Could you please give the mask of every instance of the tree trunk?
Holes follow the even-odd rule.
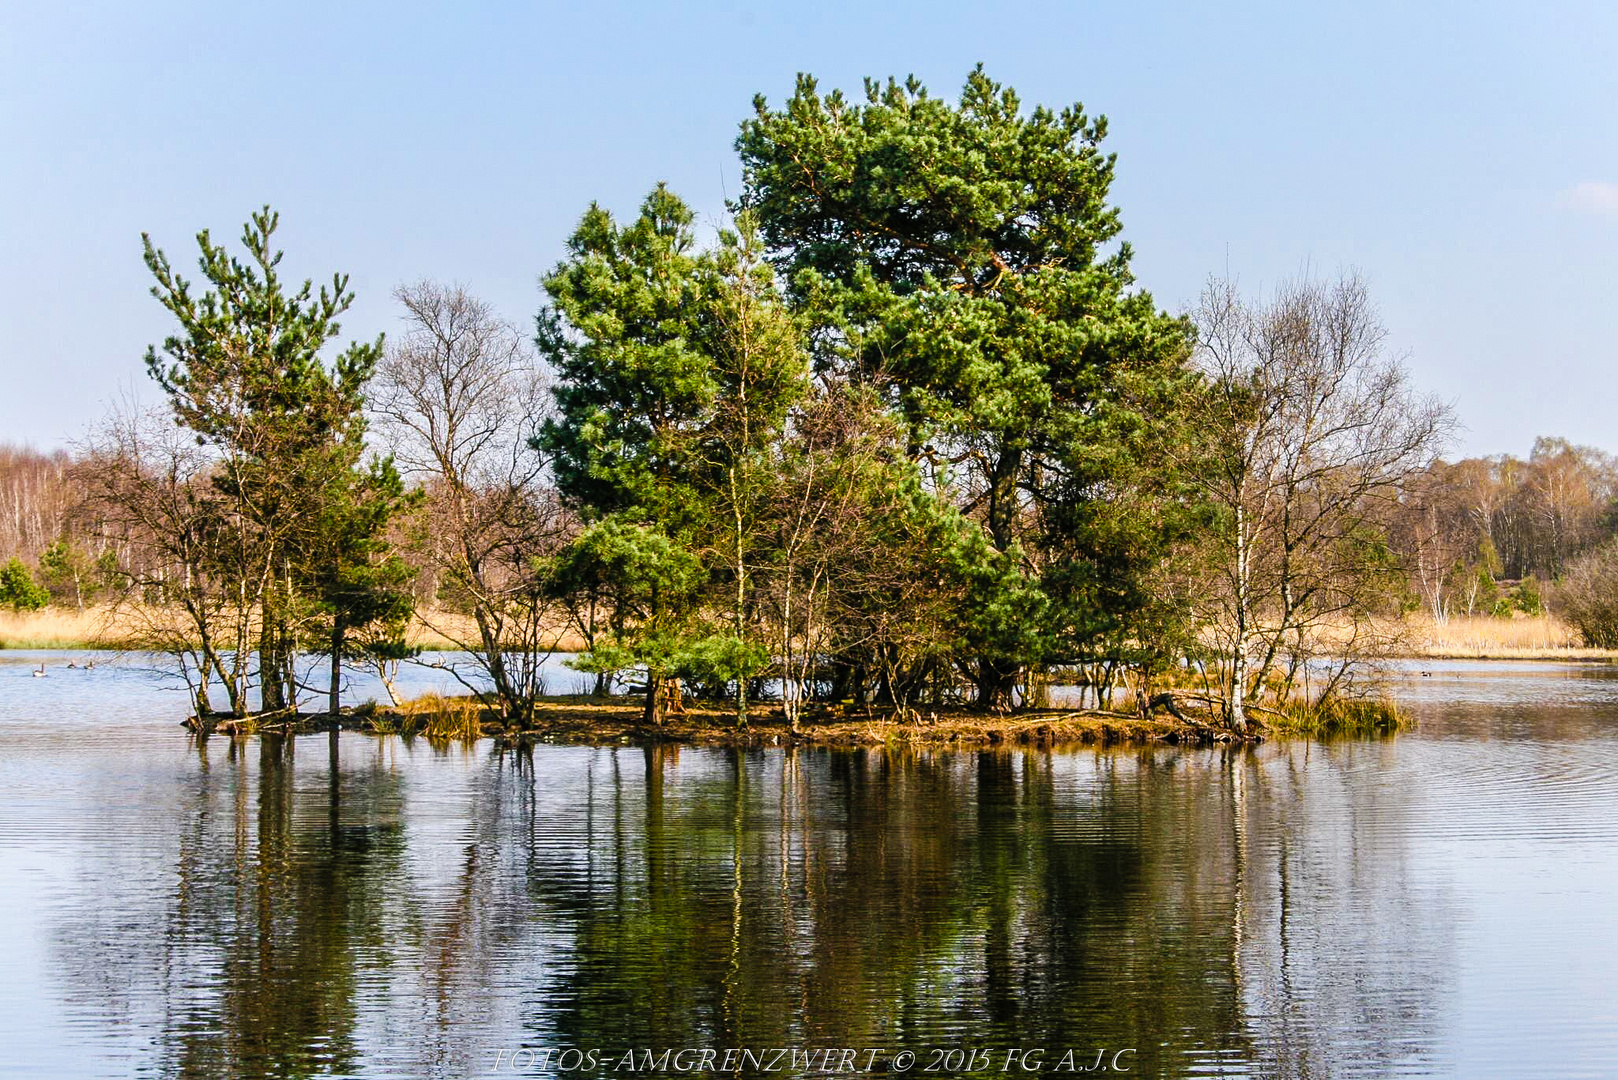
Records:
[[[1002,555],[1013,548],[1017,498],[1017,480],[1023,464],[1023,451],[1016,447],[1003,447],[995,461],[991,475],[987,514],[987,524],[994,547]],[[997,710],[1010,709],[1012,694],[1021,671],[1020,666],[981,655],[978,661],[978,702],[981,708]]]
[[[284,709],[286,704],[282,681],[281,647],[279,640],[279,625],[274,613],[266,611],[260,639],[259,658],[261,701],[261,711],[272,712]]]
[[[331,639],[329,702],[328,711],[334,721],[340,712],[340,693],[341,658],[344,639],[344,629],[340,621],[334,621]]]
[[[1245,681],[1247,676],[1246,664],[1248,601],[1247,591],[1249,567],[1248,538],[1246,534],[1246,517],[1242,500],[1238,498],[1235,510],[1237,559],[1235,610],[1235,628],[1231,661],[1232,683],[1230,703],[1230,720],[1232,728],[1239,733],[1246,733],[1246,720],[1244,706]]]
[[[1012,706],[1012,695],[1021,672],[1020,665],[1012,664],[981,658],[979,662],[978,689],[978,703],[981,708],[995,710],[1006,710]]]
[[[647,681],[643,714],[643,724],[647,726],[662,726],[665,705],[664,676],[649,671]]]
[[[395,662],[386,662],[380,667],[378,672],[380,680],[383,684],[392,706],[399,707],[402,702],[396,690],[395,683],[397,675],[397,666]]]
[[[736,581],[734,618],[735,622],[735,633],[739,643],[744,638],[746,607],[747,570],[744,545],[745,525],[742,513],[742,502],[738,492],[737,470],[732,464],[729,474],[735,524],[734,551]],[[737,680],[736,725],[745,729],[748,725],[748,687],[746,674],[741,674]]]
[[[209,689],[209,673],[205,662],[199,666],[198,679],[195,691],[195,701],[196,715],[200,721],[212,713]]]
[[[519,695],[514,690],[506,667],[501,629],[493,623],[494,615],[486,610],[481,603],[473,611],[488,662],[487,667],[493,683],[495,695],[500,704],[502,716],[509,719],[518,716]]]
[[[794,568],[790,547],[785,569],[781,626],[781,647],[782,669],[781,698],[783,718],[787,721],[791,733],[796,734],[798,730],[799,705],[798,696],[801,692],[801,684],[797,683],[795,658],[792,646],[792,584]]]

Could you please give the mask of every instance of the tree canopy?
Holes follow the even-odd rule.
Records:
[[[754,213],[796,300],[822,327],[814,339],[818,367],[880,384],[909,429],[910,452],[935,496],[980,523],[988,539],[961,570],[976,583],[970,627],[981,695],[1003,701],[1026,665],[1077,659],[1125,615],[1096,584],[1103,577],[1127,588],[1132,559],[1155,562],[1163,536],[1115,520],[1126,508],[1118,494],[1150,477],[1140,468],[1176,430],[1178,405],[1189,384],[1187,324],[1159,310],[1148,293],[1135,289],[1117,210],[1107,203],[1115,160],[1101,152],[1106,120],[1089,118],[1081,107],[1024,109],[1015,92],[991,81],[980,67],[970,75],[956,105],[931,96],[917,81],[866,84],[863,103],[820,92],[813,77],[801,76],[794,96],[778,111],[759,98],[737,141],[747,180],[742,202]]]

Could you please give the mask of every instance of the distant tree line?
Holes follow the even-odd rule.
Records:
[[[200,712],[294,709],[311,654],[329,664],[333,711],[342,663],[434,662],[513,723],[525,723],[545,689],[544,660],[568,637],[599,694],[634,684],[653,724],[691,695],[727,703],[742,726],[763,700],[796,723],[809,702],[876,703],[906,712],[959,703],[999,710],[1040,703],[1052,682],[1082,682],[1104,708],[1120,693],[1138,709],[1189,685],[1239,728],[1255,705],[1362,693],[1364,661],[1388,652],[1390,627],[1418,603],[1438,616],[1498,610],[1503,580],[1563,578],[1612,535],[1613,465],[1603,454],[1543,439],[1530,460],[1438,461],[1453,422],[1446,407],[1412,391],[1359,280],[1297,281],[1261,298],[1214,279],[1193,312],[1168,314],[1136,282],[1109,191],[1115,159],[1101,150],[1107,124],[1078,108],[1032,108],[976,70],[955,103],[891,80],[850,99],[804,78],[778,109],[759,97],[737,140],[745,182],[725,227],[704,238],[687,203],[659,184],[628,220],[592,204],[548,275],[534,332],[522,332],[463,289],[423,281],[397,290],[407,330],[324,358],[352,296],[340,275],[322,289],[281,281],[268,208],[246,225],[241,258],[199,234],[201,286],[184,279],[149,239],[145,258],[177,330],[146,361],[166,400],[156,416],[125,412],[98,428],[74,460],[0,456],[0,499],[29,492],[6,542],[62,602],[64,566],[146,617],[148,642],[179,657]],[[414,658],[403,637],[418,617],[461,648],[446,658]]]
[[[47,453],[0,443],[0,606],[18,610],[37,610],[53,604],[82,610],[95,602],[118,580],[118,566],[125,549],[101,530],[85,527],[75,474],[81,459],[65,449]]]
[[[1618,639],[1598,633],[1580,617],[1591,598],[1586,596],[1591,560],[1610,559],[1611,542],[1618,531],[1618,460],[1608,453],[1559,438],[1537,438],[1527,461],[1509,455],[1436,462],[1412,483],[1389,532],[1409,570],[1412,596],[1439,623],[1454,615],[1507,617],[1518,611],[1538,615],[1549,601],[1594,643],[1618,643]]]

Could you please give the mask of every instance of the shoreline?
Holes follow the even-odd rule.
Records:
[[[1511,662],[1515,661],[1596,664],[1618,664],[1618,650],[1584,648],[1547,649],[1543,650],[1521,649],[1483,651],[1460,648],[1436,648],[1423,653],[1405,652],[1390,656],[1388,660],[1409,661],[1428,661],[1437,660]]]
[[[337,729],[358,734],[454,739],[491,737],[508,748],[537,743],[598,746],[692,745],[741,747],[863,747],[882,746],[949,749],[1176,744],[1255,743],[1268,737],[1268,729],[1258,726],[1246,737],[1199,722],[1073,709],[1038,709],[993,715],[962,709],[900,721],[877,709],[848,716],[821,709],[806,713],[795,733],[776,709],[754,713],[745,729],[736,727],[733,712],[693,706],[657,727],[643,726],[640,698],[599,702],[575,699],[539,703],[535,724],[514,731],[501,723],[464,715],[438,725],[429,714],[391,708],[361,709],[341,714],[334,726],[329,713],[305,713],[279,720],[215,718],[212,734],[233,738],[265,733],[304,734]],[[186,719],[183,725],[196,732],[196,718]]]

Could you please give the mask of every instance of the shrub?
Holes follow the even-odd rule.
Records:
[[[1514,602],[1518,609],[1530,616],[1536,617],[1544,614],[1544,607],[1538,583],[1534,577],[1530,576],[1523,579],[1518,586],[1514,598]]]
[[[1558,589],[1559,612],[1564,619],[1578,630],[1587,646],[1599,648],[1618,648],[1618,538],[1584,554],[1571,564]]]
[[[36,582],[28,568],[19,558],[14,557],[0,569],[0,605],[9,606],[15,610],[39,610],[50,602],[50,593]]]

